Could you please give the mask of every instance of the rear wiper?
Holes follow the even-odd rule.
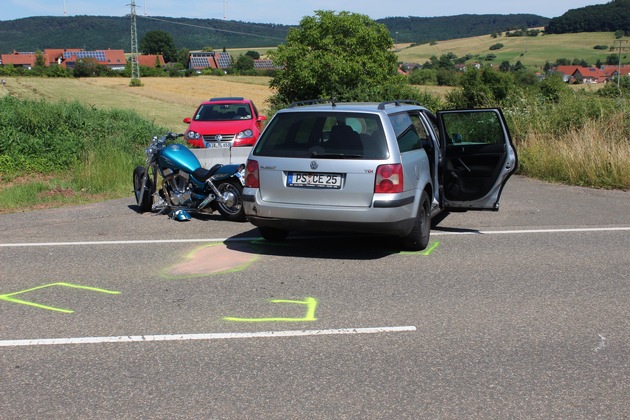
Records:
[[[314,152],[311,154],[311,158],[318,158],[341,159],[356,159],[363,158],[363,154],[340,153],[320,153]]]

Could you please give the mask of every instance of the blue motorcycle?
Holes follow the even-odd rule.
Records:
[[[177,143],[167,144],[168,140],[174,140],[184,135],[169,133],[161,137],[155,136],[146,151],[146,165],[135,167],[133,174],[133,183],[136,202],[141,212],[157,211],[162,214],[168,212],[171,218],[181,221],[190,220],[190,213],[202,213],[211,214],[216,210],[226,219],[232,221],[246,221],[243,205],[242,196],[244,181],[244,164],[218,164],[208,169],[203,168],[197,158],[186,146]]]

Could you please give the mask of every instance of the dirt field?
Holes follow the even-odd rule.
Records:
[[[129,78],[100,78],[58,79],[29,77],[17,78],[7,78],[3,93],[25,99],[54,101],[59,100],[77,100],[87,105],[106,108],[120,108],[131,109],[168,128],[175,132],[182,132],[187,127],[181,120],[191,116],[200,102],[211,97],[242,96],[253,100],[260,112],[264,115],[267,108],[266,100],[273,94],[268,86],[269,79],[265,77],[245,77],[241,78],[229,77],[200,76],[188,78],[142,78],[143,87],[129,87]]]

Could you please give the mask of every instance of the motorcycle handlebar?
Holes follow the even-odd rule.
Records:
[[[170,132],[166,134],[166,139],[176,139],[184,136],[184,134],[170,133]]]

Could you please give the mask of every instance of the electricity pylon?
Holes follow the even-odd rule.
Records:
[[[139,83],[140,75],[140,68],[138,60],[138,54],[139,56],[138,47],[137,35],[136,16],[136,7],[135,0],[131,0],[130,7],[131,5],[131,71],[132,85],[136,79],[138,81],[134,83]]]

